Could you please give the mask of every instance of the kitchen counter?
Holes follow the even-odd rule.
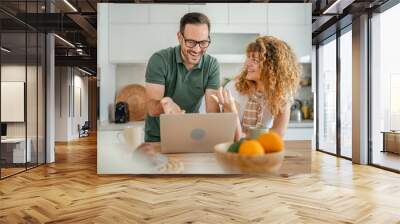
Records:
[[[160,144],[156,146],[158,158],[150,159],[152,157],[143,156],[125,142],[124,137],[125,137],[124,128],[129,127],[136,126],[144,128],[144,121],[122,123],[98,122],[97,167],[97,174],[182,174],[240,174],[237,172],[226,171],[218,162],[214,153],[193,153],[171,154],[160,154]],[[280,174],[301,173],[305,173],[310,172],[311,150],[310,141],[287,141],[284,161],[279,172]],[[309,136],[301,137],[307,131],[313,132],[312,122],[303,122],[299,123],[291,123],[286,134],[285,140],[310,140]]]
[[[300,122],[293,121],[289,121],[288,128],[313,128],[314,122],[313,120],[304,120]]]
[[[301,122],[289,121],[291,122],[289,122],[287,131],[285,135],[285,140],[310,140],[312,139],[313,131],[313,120],[305,120]],[[98,128],[99,132],[106,131],[121,131],[126,127],[139,126],[143,128],[144,128],[145,122],[143,121],[139,121],[123,123],[113,123],[106,121],[104,122],[98,122]]]
[[[312,140],[314,133],[314,125],[313,120],[304,120],[300,122],[293,121],[289,121],[288,128],[285,134],[284,140]]]
[[[100,122],[98,123],[98,127],[100,131],[115,131],[122,130],[126,127],[135,126],[142,126],[144,127],[145,122],[143,121],[138,121],[123,123],[113,123],[106,121],[102,122]],[[293,121],[289,121],[288,128],[313,128],[314,122],[313,124],[313,120],[304,120],[300,122]]]
[[[101,131],[120,131],[127,127],[137,126],[144,127],[145,123],[144,121],[138,121],[123,123],[113,123],[106,121],[100,122],[99,120],[98,125],[98,130]]]
[[[98,144],[98,154],[97,173],[100,174],[241,174],[244,172],[227,170],[217,161],[215,153],[186,153],[164,154],[160,153],[160,143],[146,143],[138,148],[151,147],[145,150],[150,152],[143,154],[137,152],[141,149],[132,149],[115,141],[107,141],[103,137]],[[282,165],[277,173],[283,175],[306,173],[311,172],[311,148],[310,141],[288,141],[284,143],[286,144],[285,155]]]

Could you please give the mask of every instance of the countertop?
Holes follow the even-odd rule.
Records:
[[[141,145],[138,149],[134,150],[120,144],[108,144],[99,142],[98,147],[98,174],[219,174],[243,174],[243,173],[260,175],[273,174],[266,171],[260,171],[253,170],[246,171],[226,169],[223,163],[219,162],[215,153],[175,153],[167,154],[161,153],[161,145],[158,143],[148,143]],[[310,141],[291,141],[285,143],[284,157],[281,166],[276,174],[289,175],[300,173],[309,173],[311,170],[311,146]]]
[[[123,123],[113,123],[106,121],[100,122],[99,120],[98,125],[98,130],[101,131],[118,131],[122,130],[126,127],[132,127],[137,126],[144,127],[145,123],[144,121],[138,121]]]
[[[315,121],[311,120],[304,120],[300,122],[293,121],[289,121],[289,123],[288,127],[291,128],[313,128],[314,123],[313,122]]]
[[[112,123],[107,121],[103,121],[98,123],[98,129],[101,131],[119,131],[124,129],[125,127],[138,126],[144,127],[145,123],[144,121],[138,121],[123,123]],[[313,120],[304,120],[300,122],[290,121],[288,125],[288,128],[313,128]]]

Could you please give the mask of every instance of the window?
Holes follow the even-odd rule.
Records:
[[[336,153],[337,144],[336,137],[336,95],[337,97],[336,88],[336,41],[335,37],[332,37],[331,40],[324,44],[319,46],[318,51],[318,105],[318,149],[324,151],[331,153]]]
[[[340,123],[340,145],[340,154],[345,157],[352,158],[352,38],[351,25],[348,31],[344,33],[340,36]]]
[[[1,114],[7,115],[1,118],[1,124],[5,129],[2,134],[2,140],[0,146],[0,178],[4,178],[11,175],[18,173],[45,163],[45,62],[46,58],[45,45],[46,43],[45,34],[16,20],[3,12],[0,12],[0,16],[3,21],[0,25],[0,44],[1,48],[0,67],[0,76],[2,99],[6,98],[9,101],[3,101],[0,106]],[[45,1],[23,2],[18,2],[18,13],[42,13],[40,5],[44,5]],[[15,2],[5,2],[1,1],[0,6],[13,5],[15,6]],[[10,95],[14,95],[15,101],[10,100]],[[12,111],[10,107],[18,108]]]
[[[382,13],[374,15],[371,20],[372,40],[372,62],[371,85],[371,97],[370,101],[372,110],[371,113],[371,125],[372,149],[371,158],[372,164],[389,168],[391,169],[400,170],[400,137],[400,133],[389,133],[393,130],[400,130],[400,66],[398,53],[400,52],[400,34],[397,29],[400,18],[400,3]],[[392,139],[383,139],[387,135]],[[395,146],[389,148],[388,145]]]

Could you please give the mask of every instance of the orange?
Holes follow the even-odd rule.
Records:
[[[283,150],[284,148],[284,144],[283,140],[280,135],[275,132],[271,131],[268,132],[263,134],[259,136],[258,140],[263,147],[266,154],[267,153],[278,152]]]
[[[239,152],[240,155],[251,156],[259,156],[264,155],[264,150],[262,146],[258,141],[254,140],[246,140],[240,145]]]

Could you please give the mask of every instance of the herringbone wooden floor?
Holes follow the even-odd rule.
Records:
[[[0,181],[0,223],[214,223],[368,223],[375,224],[400,223],[400,175],[381,170],[373,167],[353,165],[348,161],[318,152],[313,152],[312,174],[287,177],[215,176],[131,176],[127,175],[113,176],[97,176],[96,171],[96,139],[92,137],[80,141],[57,145],[57,163],[40,167],[7,179]]]

